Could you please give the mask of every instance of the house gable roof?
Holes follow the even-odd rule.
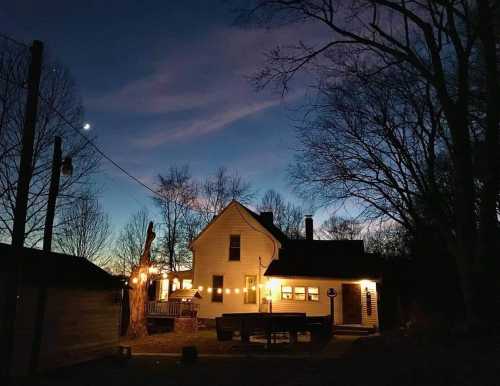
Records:
[[[190,244],[191,248],[206,232],[218,219],[220,219],[229,208],[235,205],[244,210],[249,215],[258,222],[258,224],[274,237],[278,241],[282,244],[287,240],[286,235],[278,228],[274,224],[270,224],[260,215],[254,212],[242,204],[235,200],[232,200],[219,214],[213,218],[210,222],[198,235]]]
[[[62,288],[66,287],[87,288],[119,288],[123,287],[122,281],[118,278],[110,274],[86,259],[81,257],[51,252],[46,252],[41,250],[29,248],[18,249],[6,244],[0,243],[0,255],[5,262],[0,266],[0,272],[12,273],[15,269],[15,264],[18,264],[22,281],[26,283],[39,285],[43,284],[52,287]]]
[[[363,241],[359,240],[288,240],[284,247],[280,252],[279,260],[273,260],[263,275],[268,276],[309,277],[321,278],[356,279],[380,279],[381,261],[376,255],[364,253]]]

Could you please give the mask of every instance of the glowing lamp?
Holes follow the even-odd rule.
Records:
[[[222,294],[222,289],[221,288],[217,288],[217,294]]]
[[[67,176],[71,176],[73,172],[72,158],[70,156],[66,156],[61,163],[61,171],[62,175]]]
[[[198,286],[198,291],[202,292],[204,288],[202,287],[204,286]]]
[[[133,284],[137,284],[138,283],[138,279],[139,278],[136,277],[132,278],[132,282]]]
[[[212,289],[210,286],[207,290],[208,293],[212,293]]]
[[[237,288],[233,291],[237,294],[241,293],[240,292],[239,288]]]
[[[228,288],[225,290],[226,294],[230,294],[231,292],[232,291]]]

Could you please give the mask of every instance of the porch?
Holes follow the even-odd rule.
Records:
[[[199,305],[193,302],[171,301],[150,301],[146,303],[146,318],[169,318],[188,317],[195,318],[197,314],[198,308]]]

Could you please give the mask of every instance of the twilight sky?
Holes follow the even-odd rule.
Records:
[[[216,0],[194,1],[64,1],[16,0],[0,4],[0,23],[2,32],[27,42],[37,38],[45,42],[47,50],[70,70],[79,88],[86,111],[85,120],[91,123],[99,144],[106,153],[146,183],[152,184],[156,175],[174,164],[189,164],[194,176],[202,176],[223,165],[236,170],[261,192],[273,187],[292,199],[286,180],[285,170],[293,155],[294,133],[291,110],[299,103],[305,92],[305,86],[298,84],[284,100],[278,95],[267,92],[256,93],[245,78],[259,67],[265,50],[298,35],[297,29],[285,28],[272,32],[256,29],[243,29],[232,25],[234,17],[227,2]],[[145,205],[150,205],[150,194],[104,161],[99,183],[102,187],[102,203],[116,225],[120,225],[130,213]],[[314,38],[315,32],[309,31],[304,35]]]

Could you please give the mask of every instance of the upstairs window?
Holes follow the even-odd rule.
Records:
[[[213,287],[212,292],[212,302],[223,302],[223,276],[221,275],[215,275],[213,276],[212,287]]]
[[[229,256],[229,260],[232,261],[240,261],[240,235],[230,235]]]

